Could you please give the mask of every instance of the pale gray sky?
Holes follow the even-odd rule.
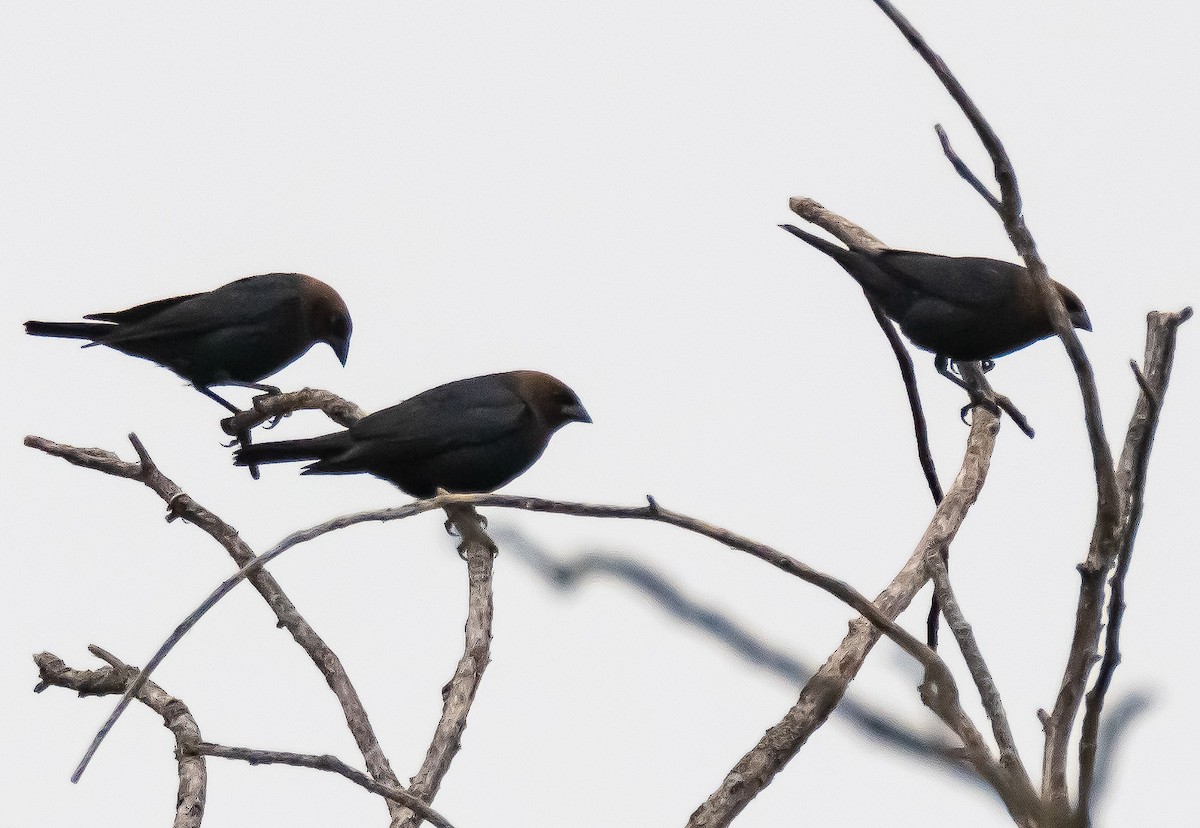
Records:
[[[403,496],[372,478],[300,478],[295,467],[268,468],[256,484],[219,447],[221,410],[162,369],[112,352],[23,336],[25,318],[71,319],[272,270],[303,270],[335,285],[351,307],[356,328],[347,369],[319,348],[276,377],[281,387],[327,386],[373,411],[444,381],[498,370],[541,368],[573,386],[596,421],[559,432],[539,464],[505,491],[598,502],[659,501],[766,541],[873,594],[907,557],[930,514],[894,361],[854,283],[830,261],[779,230],[790,195],[811,195],[899,248],[1014,258],[997,218],[945,163],[931,128],[939,120],[981,176],[990,166],[951,100],[871,2],[638,3],[7,3],[0,35],[0,269],[6,290],[4,463],[9,554],[2,588],[0,825],[168,825],[176,796],[170,737],[144,708],[127,714],[78,786],[67,777],[112,703],[53,690],[34,696],[31,654],[47,649],[84,668],[93,642],[137,664],[231,568],[222,551],[194,527],[163,523],[161,503],[138,484],[89,473],[21,447],[24,433],[132,454],[124,435],[136,430],[164,471],[262,551],[289,532],[340,513],[396,504]],[[1145,313],[1200,300],[1190,249],[1200,220],[1195,3],[911,1],[901,4],[966,85],[1006,142],[1022,183],[1028,220],[1052,273],[1087,302],[1096,331],[1086,335],[1114,443],[1122,435],[1137,391],[1126,362],[1142,353]],[[794,699],[797,690],[672,621],[626,586],[601,578],[564,597],[503,553],[497,566],[494,660],[436,807],[459,826],[678,826]],[[1029,767],[1040,767],[1038,709],[1054,702],[1095,501],[1075,382],[1059,345],[1044,342],[1001,361],[992,377],[1039,429],[1033,442],[1005,423],[987,488],[954,547],[955,586],[993,667]],[[437,515],[353,529],[290,552],[273,570],[304,615],[341,655],[401,778],[417,770],[460,648],[466,577]],[[1200,676],[1193,627],[1200,379],[1194,323],[1186,327],[1154,457],[1114,694],[1150,690],[1155,703],[1125,743],[1102,816],[1105,824],[1179,825],[1194,810]],[[205,619],[156,675],[191,706],[208,740],[360,760],[325,684],[253,592],[242,587]],[[600,547],[636,557],[789,653],[818,662],[838,643],[851,613],[824,594],[719,546],[666,528],[493,512],[496,526],[517,527],[561,557]],[[738,825],[1004,826],[1002,806],[957,780],[898,756],[835,722],[820,731]],[[211,762],[207,826],[384,824],[383,806],[343,780],[308,771]],[[911,665],[882,645],[854,686],[858,696],[917,726],[933,726],[916,697]],[[935,453],[947,484],[962,454],[961,395],[916,354]],[[295,416],[262,438],[310,435],[329,427],[319,416]],[[923,630],[925,596],[902,622]]]

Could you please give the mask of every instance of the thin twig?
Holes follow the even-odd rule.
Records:
[[[493,561],[497,553],[496,545],[485,531],[482,520],[472,505],[455,505],[445,507],[449,525],[453,525],[462,541],[458,552],[467,561],[468,577],[468,616],[464,627],[465,639],[464,652],[449,683],[443,690],[443,712],[421,768],[411,781],[411,791],[424,800],[432,802],[453,759],[459,750],[469,713],[485,669],[489,663],[494,608],[493,591]],[[401,824],[407,828],[416,828],[421,822],[420,815],[407,815]]]
[[[198,725],[184,702],[168,694],[158,684],[147,682],[137,691],[137,699],[161,717],[175,739],[179,781],[176,812],[172,828],[200,828],[205,806],[207,777],[204,757],[187,754],[183,747],[201,739]],[[123,693],[137,675],[137,670],[126,665],[110,653],[94,645],[88,648],[96,656],[107,662],[110,666],[91,671],[68,668],[58,656],[44,652],[33,657],[39,671],[40,681],[36,690],[40,692],[49,686],[58,686],[73,690],[82,696],[93,695],[97,696]]]
[[[351,767],[333,755],[313,755],[235,747],[197,741],[183,747],[187,754],[244,761],[252,765],[267,764],[279,764],[325,771],[337,774],[359,786],[388,800],[412,809],[438,828],[453,828],[452,824],[443,816],[410,792],[398,787],[381,784],[360,771]]]
[[[176,484],[159,471],[136,435],[129,436],[140,460],[135,463],[123,461],[115,454],[98,449],[82,449],[31,436],[25,438],[25,445],[64,459],[73,464],[115,476],[140,480],[168,505],[168,520],[180,518],[198,527],[221,544],[240,568],[238,579],[247,578],[275,613],[280,622],[309,656],[339,701],[348,726],[372,776],[381,783],[394,787],[401,787],[380,746],[361,701],[338,657],[300,614],[269,572],[259,570],[254,553],[234,528],[195,501]],[[148,672],[145,667],[93,741],[72,778],[76,781],[103,739],[139,688]],[[396,816],[400,808],[389,803]]]
[[[935,131],[941,144],[944,154],[961,177],[965,180],[999,213],[1002,209],[1002,204],[987,188],[952,148],[947,133],[941,124],[935,124]]]

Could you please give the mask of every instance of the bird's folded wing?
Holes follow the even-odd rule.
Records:
[[[1012,263],[992,259],[969,257],[950,257],[896,250],[885,250],[876,254],[875,260],[884,270],[926,297],[939,298],[962,307],[987,308],[1011,302],[1015,285],[1024,275],[1024,268]]]

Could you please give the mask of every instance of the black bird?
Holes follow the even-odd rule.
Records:
[[[26,334],[91,340],[87,346],[103,345],[166,367],[235,414],[240,410],[210,390],[213,385],[236,385],[276,393],[279,389],[259,383],[300,357],[317,342],[328,343],[344,366],[347,360],[352,324],[346,304],[334,289],[313,277],[295,273],[274,273],[243,278],[207,292],[162,299],[115,312],[89,314],[83,317],[91,322],[25,322]]]
[[[947,370],[947,361],[988,361],[1013,352],[1054,334],[1053,326],[1033,278],[1024,267],[1006,261],[975,257],[951,257],[926,253],[888,249],[872,250],[856,247],[844,248],[791,225],[781,227],[834,259],[847,271],[917,347],[936,353],[938,369],[957,381]],[[1063,302],[1073,327],[1091,331],[1091,322],[1082,301],[1061,283],[1052,282]]]
[[[302,474],[338,474],[367,473],[390,482],[413,497],[433,497],[439,487],[455,493],[489,492],[506,484],[528,469],[540,457],[554,432],[569,422],[592,422],[576,394],[556,378],[537,371],[522,370],[463,379],[437,387],[363,418],[346,430],[312,438],[245,445],[235,455],[236,466],[314,460]]]

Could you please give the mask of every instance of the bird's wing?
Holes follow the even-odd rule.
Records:
[[[249,277],[226,285],[213,291],[150,303],[120,313],[138,312],[138,318],[123,325],[104,338],[106,344],[130,343],[172,338],[198,336],[217,331],[233,334],[242,329],[254,329],[265,323],[273,322],[290,305],[299,305],[301,298],[295,290],[287,286]]]
[[[454,448],[493,442],[525,426],[531,414],[525,402],[510,389],[493,384],[478,383],[464,388],[459,384],[433,389],[403,403],[369,415],[350,428],[350,436],[356,445],[373,444],[386,444],[389,452],[398,451],[409,457],[425,456]]]
[[[967,257],[952,257],[898,250],[885,250],[874,253],[872,257],[880,266],[899,280],[924,296],[938,298],[959,306],[982,309],[997,306],[1011,301],[1018,281],[1025,278],[1024,268],[1012,263],[987,258]]]
[[[83,317],[85,319],[99,321],[119,323],[134,323],[148,318],[174,305],[194,298],[201,294],[191,294],[182,296],[172,297],[142,304],[119,311],[88,314]]]

